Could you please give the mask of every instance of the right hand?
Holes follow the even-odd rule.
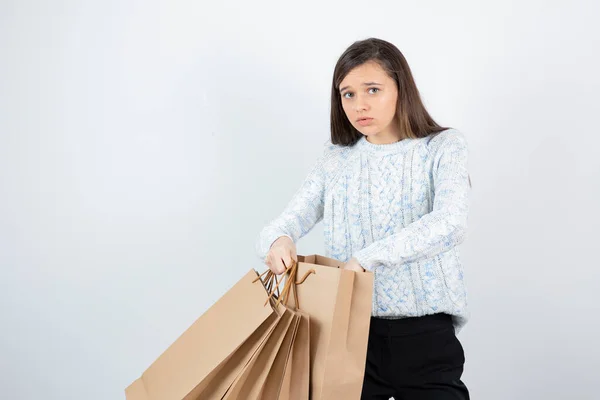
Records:
[[[275,240],[265,258],[265,264],[269,267],[271,271],[277,275],[284,273],[286,269],[290,267],[293,261],[297,261],[297,253],[296,246],[290,238],[286,236],[282,236]]]

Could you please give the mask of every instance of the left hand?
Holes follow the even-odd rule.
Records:
[[[348,262],[344,264],[343,269],[347,270],[351,270],[357,272],[365,272],[365,270],[359,263],[356,259],[357,258],[351,258]]]

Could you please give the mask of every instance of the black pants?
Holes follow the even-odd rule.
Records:
[[[451,316],[444,314],[391,320],[371,317],[371,321],[364,380],[361,400],[387,400],[391,397],[397,400],[469,400],[468,390],[461,380],[465,360],[462,346],[455,334]]]

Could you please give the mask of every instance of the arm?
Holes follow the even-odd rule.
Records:
[[[432,211],[394,234],[375,242],[354,254],[361,266],[367,270],[371,270],[378,265],[413,262],[425,258],[434,256],[462,243],[466,236],[469,204],[470,181],[467,168],[468,154],[467,142],[462,133],[455,131],[443,138],[438,148],[434,151],[433,170],[434,202]]]
[[[281,236],[287,236],[295,243],[306,234],[323,218],[324,200],[324,163],[328,153],[326,149],[313,166],[312,169],[281,214],[264,227],[260,233],[256,242],[256,252],[260,259],[264,259],[274,241]]]

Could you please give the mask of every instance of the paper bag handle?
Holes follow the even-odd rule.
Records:
[[[270,270],[265,271],[254,280],[254,282],[266,274],[264,285],[269,295],[265,303],[265,306],[269,300],[275,296],[276,299],[275,307],[280,304],[288,305],[290,291],[293,291],[296,306],[299,310],[299,303],[296,286],[301,284],[312,274],[316,274],[314,269],[309,270],[300,280],[296,280],[297,276],[298,263],[293,260],[291,266],[286,268],[285,273],[288,278],[280,294],[279,291],[279,286],[283,280],[277,281],[276,275]],[[273,281],[275,281],[275,285],[273,288]],[[277,291],[277,296],[274,295]]]
[[[279,283],[276,276],[271,270],[267,270],[261,274],[255,279],[253,280],[253,284],[254,283],[259,280],[264,276],[266,275],[266,276],[264,281],[262,281],[265,288],[268,294],[271,294],[272,289],[274,280],[276,284],[274,289],[276,289],[278,293],[278,297],[279,295]]]

